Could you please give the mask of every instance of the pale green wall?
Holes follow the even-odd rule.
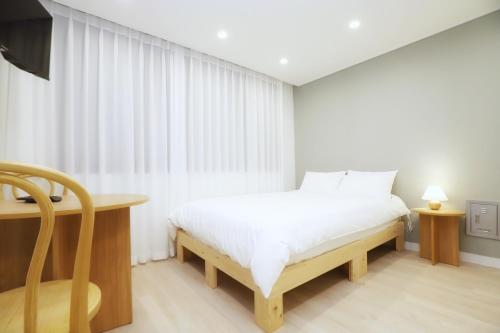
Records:
[[[362,170],[385,170],[400,169],[393,191],[404,199],[410,208],[426,205],[420,198],[429,183],[443,186],[450,200],[446,207],[465,209],[466,199],[476,199],[500,201],[500,11],[491,14],[303,86],[294,88],[295,102],[296,153],[297,184],[301,183],[305,170],[339,170],[348,168]],[[500,258],[500,241],[465,236],[463,220],[461,235],[461,250]],[[406,237],[411,241],[418,241],[418,229]]]

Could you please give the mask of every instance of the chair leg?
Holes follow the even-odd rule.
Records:
[[[356,281],[358,280],[365,275],[366,275],[368,269],[367,264],[367,252],[365,252],[353,258],[349,263],[349,280],[352,281]]]
[[[254,309],[256,321],[259,326],[267,333],[273,332],[282,326],[283,320],[283,294],[271,296],[270,298],[265,298],[259,290],[256,291],[254,291]]]
[[[218,272],[217,268],[205,260],[205,280],[208,286],[213,289],[217,288],[218,282]]]

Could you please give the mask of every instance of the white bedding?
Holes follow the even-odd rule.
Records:
[[[374,198],[364,196],[310,193],[301,191],[246,195],[199,200],[186,204],[175,211],[170,218],[169,233],[171,239],[175,239],[177,228],[181,228],[204,243],[227,255],[242,266],[250,269],[255,282],[260,288],[264,296],[268,297],[274,284],[286,265],[318,255],[315,249],[322,248],[330,251],[328,243],[335,244],[334,240],[344,238],[354,242],[356,234],[385,224],[401,216],[409,214],[409,210],[400,198],[394,195],[389,198]],[[346,243],[333,245],[338,247]]]

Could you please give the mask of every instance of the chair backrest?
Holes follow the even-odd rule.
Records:
[[[41,210],[41,225],[34,252],[27,275],[24,316],[24,322],[25,332],[36,332],[37,322],[37,315],[38,293],[41,275],[51,238],[55,219],[53,206],[49,198],[40,187],[27,179],[32,177],[43,178],[50,182],[58,183],[73,193],[81,203],[82,217],[73,274],[70,308],[70,332],[82,332],[89,331],[88,308],[88,290],[93,229],[95,213],[92,198],[85,188],[79,184],[76,180],[61,172],[53,169],[28,164],[0,161],[0,184],[7,184],[25,191],[35,199]]]

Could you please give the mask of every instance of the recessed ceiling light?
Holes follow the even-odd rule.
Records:
[[[281,58],[279,62],[281,63],[279,64],[286,65],[288,63],[288,59],[284,57],[282,58]]]
[[[354,30],[359,28],[361,24],[362,23],[358,20],[351,20],[349,23],[349,28]]]
[[[226,39],[228,36],[227,32],[225,30],[222,30],[218,31],[217,35],[219,39]]]

